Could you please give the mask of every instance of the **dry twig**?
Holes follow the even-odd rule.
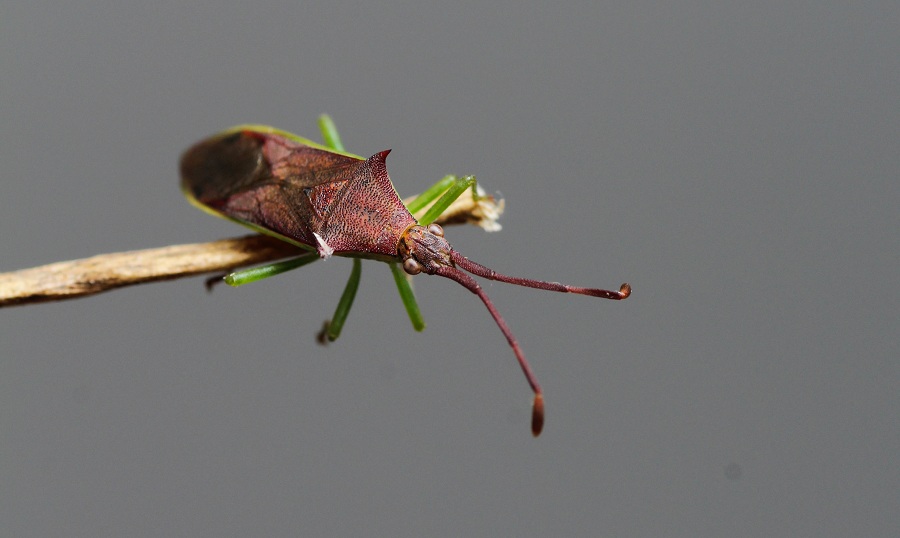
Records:
[[[105,254],[83,259],[56,263],[23,270],[0,274],[0,307],[62,300],[86,296],[125,286],[213,273],[224,273],[234,269],[273,261],[298,255],[307,252],[285,242],[264,235],[253,235],[207,243],[179,245],[160,248]],[[490,196],[474,200],[468,189],[436,222],[444,224],[472,223],[491,231],[500,230],[496,220],[503,211],[503,201],[496,202]],[[416,197],[405,199],[407,204]],[[417,215],[424,214],[426,207]]]

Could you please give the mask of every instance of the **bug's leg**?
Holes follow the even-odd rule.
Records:
[[[482,196],[478,194],[477,187],[477,182],[474,175],[466,175],[458,178],[454,176],[447,176],[438,184],[448,181],[449,185],[444,189],[443,194],[428,210],[425,215],[418,219],[420,225],[426,226],[434,221],[458,198],[469,188],[471,188],[473,197],[476,201]],[[412,202],[417,202],[418,198]]]
[[[357,292],[360,280],[362,264],[360,259],[354,258],[352,271],[335,311],[334,315],[330,321],[326,321],[318,337],[319,342],[324,345],[328,342],[333,342],[338,338],[351,308]]]
[[[361,263],[360,259],[354,259],[352,271],[335,311],[334,315],[330,321],[326,321],[318,337],[319,342],[324,344],[330,341],[335,341],[339,336],[351,308],[357,292],[361,275]],[[318,125],[326,146],[339,151],[346,151],[335,124],[331,117],[326,114],[321,114],[318,119]]]
[[[324,145],[333,149],[340,151],[345,151],[345,149],[335,124],[330,116],[326,114],[321,114],[318,119],[318,126],[323,137]]]
[[[414,329],[419,332],[423,331],[426,326],[425,322],[415,298],[411,282],[411,278],[402,268],[399,263],[389,263],[396,284],[402,301],[407,312]]]
[[[226,275],[224,279],[227,284],[231,286],[238,286],[264,279],[290,270],[298,268],[318,260],[319,256],[314,251],[295,258],[272,264],[239,271]]]
[[[447,175],[424,191],[407,205],[407,209],[414,214],[419,212],[435,200],[441,195],[457,181],[457,177],[453,175]]]
[[[451,224],[474,224],[489,232],[499,231],[502,227],[497,221],[504,210],[504,200],[487,193],[478,185],[474,176],[464,176],[460,178],[453,176],[447,176],[420,195],[404,199],[404,203],[422,225],[437,223],[443,226]]]
[[[224,278],[228,275],[227,271],[226,273],[220,273],[214,276],[207,278],[204,282],[205,287],[208,293],[211,293],[216,285],[218,285],[224,282]]]

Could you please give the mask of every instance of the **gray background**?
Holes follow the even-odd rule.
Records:
[[[365,263],[361,291],[342,340],[325,349],[314,344],[314,333],[333,309],[351,265],[340,258],[237,290],[222,288],[207,296],[199,278],[134,288],[70,302],[0,311],[0,530],[3,536],[441,535],[768,536],[900,536],[898,309],[898,207],[900,203],[900,8],[896,2],[560,2],[320,3],[56,2],[5,2],[0,10],[0,271],[103,253],[241,236],[243,229],[195,210],[179,194],[176,163],[181,150],[202,137],[239,122],[269,123],[317,139],[316,115],[331,112],[349,149],[366,155],[393,147],[388,165],[399,192],[411,195],[446,173],[473,173],[508,200],[501,234],[456,227],[447,234],[458,250],[503,272],[605,288],[632,282],[635,295],[622,304],[493,284],[486,287],[523,345],[547,393],[547,429],[537,441],[527,431],[529,392],[506,343],[476,298],[450,281],[422,276],[415,283],[429,327],[420,335],[410,329],[385,265]]]

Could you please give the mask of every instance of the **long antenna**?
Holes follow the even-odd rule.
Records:
[[[630,284],[623,283],[618,291],[614,291],[596,288],[588,288],[571,286],[554,282],[549,282],[505,275],[471,260],[454,250],[450,253],[452,261],[463,269],[471,273],[491,280],[549,291],[578,294],[604,298],[614,300],[622,300],[627,298],[631,292]]]
[[[470,260],[453,249],[450,254],[451,259],[460,268],[442,265],[438,268],[435,274],[454,280],[462,285],[481,299],[510,345],[525,376],[534,393],[532,416],[532,433],[536,437],[541,433],[544,421],[544,402],[541,388],[517,341],[506,323],[482,288],[474,278],[458,269],[461,268],[471,273],[491,280],[550,291],[579,294],[615,300],[624,300],[631,294],[631,286],[626,283],[622,284],[619,291],[571,286],[563,284],[503,275],[489,268]]]
[[[541,388],[515,337],[480,285],[469,275],[454,267],[440,265],[435,274],[454,280],[458,282],[480,298],[487,308],[512,348],[523,372],[534,393],[532,420],[532,433],[536,438],[542,431],[544,420],[544,406]]]

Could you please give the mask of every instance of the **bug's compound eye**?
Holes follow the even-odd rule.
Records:
[[[427,229],[430,233],[439,237],[444,237],[444,233],[443,229],[440,225],[432,223],[432,224],[428,225]]]
[[[422,264],[413,258],[406,258],[403,263],[403,267],[405,272],[411,275],[415,275],[421,273],[424,268]]]

